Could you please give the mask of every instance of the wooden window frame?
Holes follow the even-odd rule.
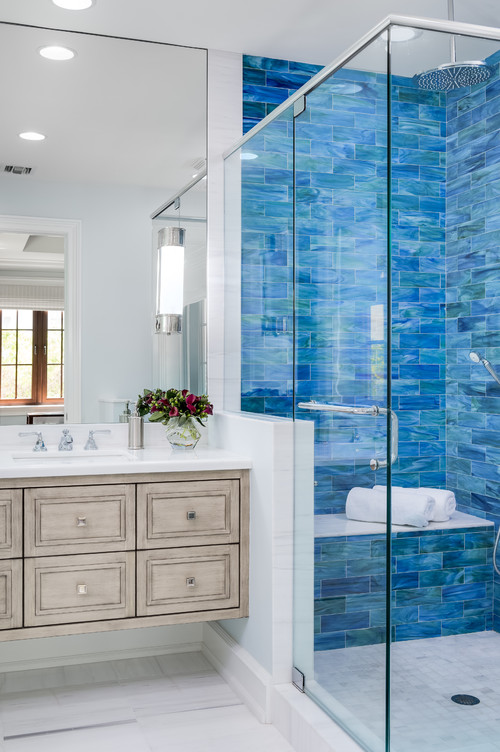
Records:
[[[19,406],[44,405],[48,406],[64,404],[64,396],[61,398],[47,398],[47,367],[48,331],[48,311],[37,311],[33,310],[33,342],[32,365],[32,395],[31,399],[0,399],[0,406]],[[2,323],[2,310],[0,310],[0,334],[3,330]],[[64,369],[64,364],[62,363],[60,368]],[[1,353],[1,340],[0,342],[0,355]]]

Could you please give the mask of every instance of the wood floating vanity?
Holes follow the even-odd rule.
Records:
[[[248,616],[249,470],[227,470],[10,478],[0,479],[0,641],[17,639],[215,620]]]

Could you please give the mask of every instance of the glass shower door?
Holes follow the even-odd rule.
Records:
[[[356,497],[364,504],[367,490],[378,484],[387,487],[388,417],[387,355],[388,351],[387,112],[386,50],[380,38],[295,104],[293,127],[294,145],[294,411],[296,421],[295,556],[295,606],[294,665],[304,676],[304,690],[368,750],[379,751],[386,749],[388,631],[387,608],[389,544],[385,524],[385,490],[378,523],[352,521],[345,516],[348,495],[356,515]]]

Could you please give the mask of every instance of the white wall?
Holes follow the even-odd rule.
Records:
[[[208,392],[216,409],[222,409],[224,401],[224,293],[225,289],[224,272],[224,168],[223,153],[228,149],[242,136],[242,57],[238,54],[208,50],[208,146],[207,215],[208,219],[207,234],[208,258],[208,309],[207,313],[208,331]]]
[[[99,421],[99,398],[122,397],[134,399],[140,390],[152,382],[152,352],[153,304],[151,298],[152,276],[151,227],[150,213],[166,199],[161,190],[110,185],[43,183],[23,176],[0,175],[0,208],[3,215],[46,217],[61,219],[81,219],[82,226],[82,422]]]

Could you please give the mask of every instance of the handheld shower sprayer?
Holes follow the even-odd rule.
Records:
[[[488,360],[475,351],[470,351],[469,356],[470,360],[475,363],[481,363],[497,383],[500,385],[500,378]]]

